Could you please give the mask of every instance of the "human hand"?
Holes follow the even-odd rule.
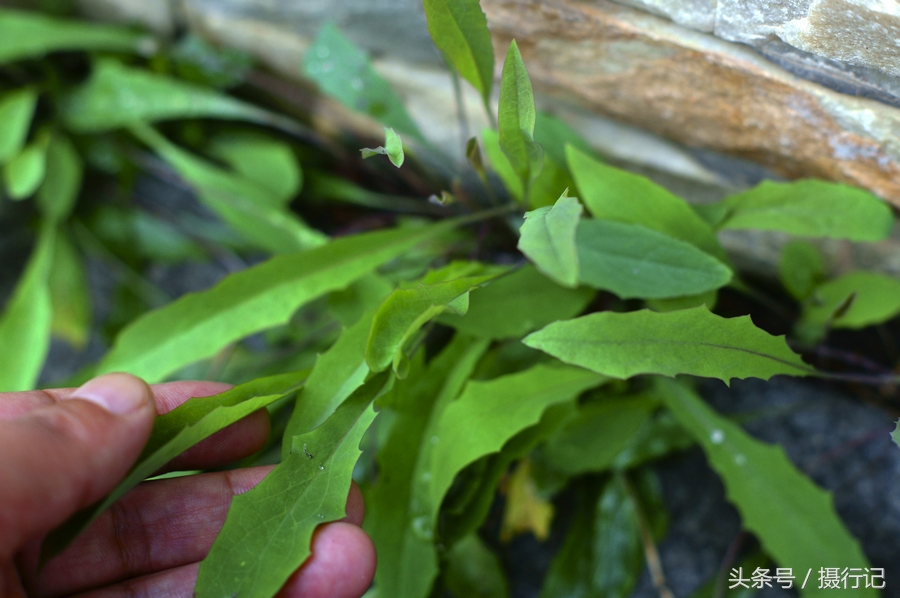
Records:
[[[215,395],[228,389],[227,385],[209,382],[179,382],[149,386],[128,374],[109,374],[90,381],[77,390],[65,389],[0,394],[0,598],[27,596],[134,597],[191,597],[199,564],[208,552],[224,520],[233,496],[250,490],[271,470],[271,466],[144,482],[102,514],[71,546],[36,574],[40,538],[79,509],[89,505],[107,494],[134,464],[151,432],[155,413],[167,413],[191,397]],[[375,554],[372,542],[361,529],[364,502],[356,485],[350,489],[345,520],[320,526],[313,537],[311,557],[289,580],[279,594],[281,598],[356,598],[366,591],[374,574]],[[269,428],[268,414],[261,410],[198,444],[169,464],[172,470],[202,469],[223,465],[259,450],[267,439]]]

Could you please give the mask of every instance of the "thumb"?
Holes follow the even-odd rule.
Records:
[[[69,515],[101,498],[125,475],[139,455],[150,434],[155,413],[151,390],[142,380],[131,375],[118,373],[95,378],[53,405],[32,411],[14,420],[0,421],[0,562],[14,553],[29,539],[43,534],[65,520]]]

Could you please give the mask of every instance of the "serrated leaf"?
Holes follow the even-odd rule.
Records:
[[[316,363],[297,400],[284,434],[283,458],[292,450],[293,436],[311,431],[323,423],[345,399],[363,385],[370,371],[365,360],[365,352],[372,320],[372,314],[362,317],[357,323],[343,331],[341,335],[328,351],[318,356]]]
[[[5,164],[21,152],[25,144],[37,102],[37,94],[33,89],[25,88],[5,94],[0,102],[0,166]],[[0,32],[2,31],[5,11],[0,8]],[[3,35],[0,33],[0,53],[2,51]]]
[[[607,378],[582,369],[554,364],[538,364],[528,370],[487,381],[470,381],[458,399],[448,406],[433,433],[437,440],[432,457],[431,472],[431,495],[433,503],[439,503],[449,488],[456,474],[469,464],[481,457],[499,451],[508,440],[521,431],[537,423],[546,409],[551,406],[573,400],[584,391],[602,384]]]
[[[541,208],[525,213],[525,221],[520,229],[519,250],[529,258],[541,272],[563,286],[574,287],[578,285],[579,273],[578,250],[576,246],[576,234],[583,209],[577,198],[569,197],[565,191],[552,208]]]
[[[498,132],[492,129],[484,129],[481,134],[485,152],[490,163],[491,168],[500,178],[509,194],[518,201],[522,201],[524,194],[524,185],[509,159],[504,152],[499,141],[500,137]]]
[[[670,376],[681,374],[718,378],[729,384],[731,379],[753,377],[766,379],[779,374],[802,376],[815,375],[815,371],[790,350],[782,337],[775,337],[754,326],[748,316],[726,319],[713,314],[703,307],[659,314],[646,310],[626,313],[604,312],[552,324],[524,339],[526,345],[543,351],[565,362],[581,366],[611,377],[624,379],[639,374],[659,374]]]
[[[605,397],[582,407],[577,418],[547,440],[540,450],[541,462],[568,476],[574,476],[589,472],[601,472],[613,466],[618,455],[629,446],[638,432],[650,419],[654,408],[658,405],[658,401],[648,396]]]
[[[692,244],[728,265],[728,260],[711,227],[684,200],[646,178],[602,163],[572,146],[568,146],[566,150],[567,162],[578,189],[578,194],[588,210],[594,217],[641,225],[679,240]]]
[[[451,229],[457,222],[445,221],[439,224],[412,230],[388,230],[346,237],[335,240],[324,246],[298,253],[279,256],[227,277],[210,290],[187,295],[134,321],[120,333],[110,351],[98,367],[99,372],[128,371],[150,382],[156,382],[185,365],[213,356],[223,347],[246,336],[286,322],[296,309],[320,296],[343,287],[422,242]]]
[[[726,285],[732,278],[731,270],[718,260],[693,245],[665,235],[640,225],[606,220],[585,219],[578,224],[576,239],[581,283],[595,288],[609,290],[623,298],[661,299],[700,294]]]
[[[486,106],[489,105],[493,80],[494,58],[491,36],[487,26],[487,21],[478,0],[424,0],[424,8],[428,23],[428,28],[436,47],[443,52],[459,73],[465,79],[479,92]]]
[[[847,239],[855,241],[875,241],[887,238],[893,225],[894,219],[889,206],[870,192],[839,183],[808,179],[785,183],[764,181],[752,189],[727,198],[722,202],[729,210],[728,215],[718,227],[722,229],[745,229],[774,230],[802,236]]]
[[[390,365],[397,371],[402,358],[404,345],[425,323],[442,313],[449,312],[464,316],[469,306],[469,291],[497,276],[500,272],[495,272],[463,277],[431,284],[421,283],[414,287],[397,289],[384,301],[375,314],[366,350],[366,361],[370,369],[375,372],[382,371]]]
[[[44,538],[41,548],[41,562],[45,563],[63,550],[104,511],[126,493],[184,451],[206,438],[258,410],[295,391],[306,377],[308,372],[295,372],[255,380],[235,387],[216,396],[191,399],[175,409],[156,418],[151,436],[139,458],[128,474],[107,496],[73,515]]]
[[[36,58],[48,53],[63,50],[100,50],[118,52],[135,52],[143,45],[152,44],[152,39],[144,35],[118,27],[52,18],[35,12],[0,8],[0,63],[29,58]]]
[[[376,485],[366,500],[369,511],[364,527],[374,541],[381,563],[376,572],[375,583],[382,595],[409,598],[426,598],[438,571],[437,552],[433,541],[441,499],[433,500],[431,492],[431,459],[436,445],[431,441],[441,415],[462,389],[488,345],[487,341],[469,339],[458,334],[445,349],[425,367],[421,352],[414,360],[408,378],[398,382],[386,400],[395,416],[388,439],[378,454],[379,475]]]
[[[559,286],[541,274],[531,265],[526,265],[513,272],[471,292],[468,312],[463,316],[445,314],[437,318],[439,322],[471,335],[494,339],[519,338],[554,321],[570,318],[582,313],[596,293],[590,289],[567,289]]]
[[[449,551],[445,577],[446,587],[456,596],[471,598],[507,598],[508,588],[499,560],[495,554],[489,550],[474,532],[455,544]]]
[[[30,390],[34,388],[49,349],[52,319],[52,312],[49,280],[55,248],[57,233],[56,227],[49,223],[44,223],[39,233],[34,249],[16,286],[3,308],[0,318],[0,392]]]
[[[530,460],[527,456],[518,465],[508,480],[500,536],[501,541],[508,542],[514,537],[522,533],[531,532],[537,540],[544,541],[548,538],[554,514],[554,507],[548,499],[539,495],[536,485],[532,477]]]
[[[900,280],[880,273],[860,271],[855,271],[821,284],[815,288],[810,296],[804,303],[801,323],[805,325],[827,325],[836,328],[847,328],[856,329],[884,322],[900,314]],[[853,295],[852,302],[843,309],[838,309]]]
[[[82,256],[76,249],[67,235],[60,233],[56,240],[53,260],[48,280],[52,309],[52,321],[51,330],[53,335],[64,340],[76,349],[81,349],[86,345],[91,331],[92,317],[92,307],[90,291]]]
[[[21,200],[31,196],[37,191],[44,179],[46,173],[47,149],[49,138],[48,134],[41,134],[3,167],[3,180],[8,196],[14,200]]]
[[[83,172],[83,166],[80,156],[71,141],[63,135],[56,134],[51,137],[46,154],[46,174],[37,195],[37,202],[44,215],[53,221],[59,222],[68,217],[74,206],[81,188]]]
[[[423,140],[422,134],[407,112],[401,99],[384,78],[374,70],[366,53],[357,47],[331,23],[326,23],[321,29],[313,44],[306,53],[303,66],[305,75],[317,83],[321,91],[351,108],[370,116],[384,125],[395,129],[401,133]]]
[[[534,133],[536,116],[531,82],[515,40],[510,45],[502,70],[498,118],[499,144],[514,170],[526,189],[539,173],[543,164],[543,151],[538,143],[534,141]]]
[[[798,301],[808,298],[818,284],[822,282],[825,277],[825,266],[821,255],[816,247],[805,241],[795,240],[785,245],[782,251],[778,265],[778,271],[779,279],[787,291]]]
[[[401,138],[395,133],[393,129],[385,127],[384,129],[386,138],[385,145],[374,148],[365,148],[361,149],[362,158],[365,159],[378,155],[384,155],[388,156],[391,162],[395,167],[400,168],[404,161],[404,152]]]
[[[293,451],[252,490],[234,498],[226,520],[207,557],[201,562],[194,594],[198,598],[217,598],[236,595],[248,598],[268,598],[275,595],[288,579],[311,555],[310,544],[314,530],[321,524],[343,518],[354,467],[360,454],[359,443],[376,415],[372,404],[389,379],[384,375],[373,378],[357,391],[322,425],[309,433],[293,436]]]
[[[717,414],[694,393],[675,381],[660,379],[658,383],[662,399],[679,421],[703,447],[710,464],[722,478],[728,497],[741,514],[743,526],[754,533],[768,553],[783,567],[791,567],[796,571],[819,570],[823,563],[839,562],[841,567],[867,567],[868,563],[858,543],[846,529],[835,511],[831,495],[818,487],[792,464],[781,447],[772,446],[753,439],[737,425]],[[829,590],[810,584],[800,594],[805,597],[830,595]],[[879,594],[876,590],[861,587],[852,591],[856,597],[874,597]]]
[[[96,133],[121,128],[137,122],[144,123],[187,118],[213,118],[244,121],[273,126],[294,133],[302,133],[306,130],[298,123],[205,87],[142,69],[129,67],[114,59],[104,58],[95,62],[93,71],[87,82],[76,88],[65,97],[62,107],[62,118],[69,129],[78,133]]]
[[[284,206],[285,201],[253,181],[219,168],[170,142],[151,127],[137,123],[129,128],[132,133],[158,153],[197,191],[198,198],[250,242],[272,253],[286,253],[323,245],[327,240],[327,236],[306,224]]]
[[[211,155],[225,162],[244,178],[267,190],[281,205],[288,204],[301,190],[303,179],[301,167],[289,144],[267,135],[244,133],[217,136],[210,144],[208,150]]]

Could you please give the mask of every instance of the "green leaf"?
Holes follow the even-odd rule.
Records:
[[[596,506],[592,547],[593,563],[591,581],[592,589],[599,598],[627,598],[638,581],[644,562],[639,519],[634,500],[630,494],[621,475],[616,475],[607,484],[602,493]]]
[[[51,329],[54,336],[61,338],[78,350],[86,345],[91,332],[92,316],[92,307],[90,291],[82,256],[76,249],[67,235],[61,233],[56,240],[54,257],[48,281],[52,308],[52,322]]]
[[[569,145],[566,150],[569,169],[576,182],[580,197],[591,214],[595,217],[644,226],[693,245],[728,264],[728,260],[711,227],[684,200],[646,178],[602,163]]]
[[[201,201],[212,209],[245,238],[257,246],[273,253],[285,253],[322,245],[327,241],[327,236],[304,223],[284,206],[284,200],[273,194],[266,188],[249,179],[221,169],[173,144],[149,126],[140,124],[131,126],[130,131],[157,152],[176,169],[180,176],[195,188]]]
[[[579,272],[578,253],[576,245],[576,234],[583,209],[577,198],[569,197],[565,191],[552,208],[541,208],[525,213],[525,221],[520,229],[519,250],[529,258],[541,272],[563,286],[574,287],[578,284]]]
[[[600,472],[612,467],[618,455],[629,446],[635,436],[650,418],[659,401],[653,398],[641,395],[628,397],[604,397],[581,408],[578,417],[548,439],[540,454],[541,463],[550,465],[553,469],[568,476],[574,476],[589,472]]]
[[[372,402],[385,386],[388,376],[377,376],[359,389],[322,425],[309,433],[293,436],[293,451],[252,490],[234,498],[224,525],[209,553],[200,566],[194,594],[198,598],[217,598],[236,595],[248,598],[268,598],[275,595],[288,579],[311,554],[310,544],[314,530],[321,524],[343,518],[354,467],[360,454],[359,443],[375,416]]]
[[[550,406],[573,400],[586,390],[602,384],[606,378],[582,369],[554,364],[538,364],[528,370],[487,381],[470,381],[459,398],[449,405],[433,432],[432,442],[436,444],[432,455],[431,474],[431,496],[433,504],[439,504],[457,473],[467,465],[484,456],[499,451],[508,440],[523,430],[538,423],[544,411]]]
[[[130,490],[183,452],[206,438],[258,410],[295,391],[306,377],[307,372],[295,372],[255,380],[235,387],[216,396],[191,399],[175,409],[156,418],[151,436],[137,461],[128,474],[107,496],[73,515],[45,538],[41,548],[41,561],[45,563],[63,550],[106,509]]]
[[[546,207],[554,205],[562,190],[574,189],[575,185],[566,168],[545,154],[542,169],[537,177],[532,181],[529,191],[529,206],[533,208]]]
[[[39,233],[37,241],[23,273],[5,306],[0,319],[0,392],[30,390],[34,388],[49,349],[52,319],[52,312],[49,280],[55,249],[57,233],[56,227],[45,222]]]
[[[838,328],[847,328],[856,329],[884,322],[900,314],[900,280],[875,272],[855,271],[826,282],[816,287],[810,296],[803,305],[802,325],[826,325]],[[851,302],[847,309],[837,310],[851,296]]]
[[[384,128],[386,139],[385,145],[373,149],[369,148],[365,148],[361,149],[362,158],[365,159],[378,155],[387,155],[394,166],[400,168],[404,161],[404,154],[402,141],[392,128]]]
[[[802,376],[814,375],[815,371],[790,350],[782,337],[775,337],[755,327],[748,316],[726,319],[713,314],[703,307],[659,314],[646,310],[626,313],[604,312],[552,324],[524,339],[525,345],[541,350],[562,360],[612,377],[624,379],[639,374],[651,373],[672,376],[683,374],[718,378],[729,384],[731,379],[754,377],[766,379],[779,374]]]
[[[601,161],[601,159],[582,136],[566,122],[560,118],[548,112],[537,111],[534,135],[535,140],[541,144],[545,151],[545,155],[557,164],[567,164],[566,146],[571,146],[580,152]]]
[[[707,292],[696,295],[692,295],[667,299],[652,299],[645,302],[647,307],[655,311],[662,312],[674,311],[692,308],[700,306],[705,306],[710,310],[714,309],[718,300],[718,290],[712,290]]]
[[[394,372],[398,372],[403,358],[403,349],[409,339],[427,322],[442,313],[452,312],[463,316],[466,312],[469,304],[469,291],[495,277],[499,272],[489,272],[482,274],[462,277],[432,284],[420,283],[416,287],[397,289],[386,299],[376,313],[372,325],[366,350],[366,361],[370,369],[375,372],[381,371],[393,364]]]
[[[766,181],[747,191],[727,198],[722,202],[729,210],[729,214],[719,226],[722,229],[747,229],[774,230],[802,236],[847,239],[855,241],[878,241],[888,237],[895,220],[888,205],[867,191],[839,183],[807,179],[786,183]]]
[[[524,194],[524,185],[509,159],[504,152],[500,144],[500,137],[498,132],[492,129],[484,129],[481,135],[485,152],[491,165],[491,169],[499,176],[509,194],[518,201],[522,201]]]
[[[890,434],[895,444],[897,444],[900,448],[900,421],[899,419],[895,426],[895,430]]]
[[[423,141],[422,134],[407,112],[401,99],[384,78],[374,70],[365,52],[358,48],[331,23],[326,23],[306,54],[304,62],[304,74],[317,83],[321,91],[351,108],[368,115],[384,125]]]
[[[434,534],[442,496],[433,501],[431,490],[431,459],[436,445],[432,440],[441,415],[447,407],[457,397],[489,343],[457,335],[445,349],[426,366],[421,352],[413,359],[409,377],[398,382],[386,400],[389,409],[395,414],[388,439],[378,453],[379,475],[374,488],[366,500],[369,512],[364,527],[374,541],[381,564],[376,571],[375,583],[381,595],[408,598],[426,598],[438,571]]]
[[[779,279],[787,291],[797,300],[801,301],[809,297],[817,286],[825,279],[825,266],[821,255],[816,247],[805,241],[795,240],[785,245],[782,251],[778,266]]]
[[[640,298],[649,299],[670,298],[699,294],[722,287],[732,279],[731,270],[713,257],[690,244],[665,235],[640,225],[613,221],[587,219],[578,223],[577,244],[581,283],[597,288],[610,290],[622,298]]]
[[[469,308],[465,315],[443,314],[437,321],[473,336],[498,339],[519,338],[554,321],[571,318],[581,313],[596,294],[590,289],[567,289],[555,284],[529,264],[507,275],[498,278],[483,287],[474,290],[470,293]]]
[[[98,367],[99,372],[128,371],[153,383],[186,365],[212,356],[225,346],[246,336],[286,322],[297,308],[331,291],[340,289],[418,244],[452,228],[457,222],[446,221],[436,225],[410,230],[388,230],[340,238],[321,247],[298,253],[278,256],[258,265],[231,275],[209,290],[185,296],[134,321],[119,334],[113,347]]]
[[[298,123],[210,89],[146,70],[126,66],[114,59],[106,58],[95,62],[91,78],[64,98],[61,115],[67,127],[76,133],[96,133],[120,128],[139,122],[151,122],[189,118],[214,118],[245,121],[278,127],[289,132],[301,134],[305,131]]]
[[[71,213],[80,191],[83,174],[83,164],[75,147],[67,137],[60,135],[53,135],[50,140],[46,156],[46,175],[37,195],[37,201],[43,213],[50,219],[57,222],[64,220]]]
[[[534,178],[539,175],[543,162],[543,149],[533,140],[536,118],[533,93],[531,83],[515,40],[512,40],[502,71],[498,118],[499,144],[514,170],[526,189]]]
[[[25,88],[5,94],[0,102],[0,166],[4,165],[21,152],[25,144],[37,102],[37,93],[33,89]],[[0,32],[3,28],[4,11],[0,8]],[[2,45],[5,40],[4,35],[0,33],[0,52],[2,52]]]
[[[470,83],[479,93],[487,107],[489,104],[493,81],[494,55],[490,32],[487,27],[487,20],[481,8],[478,0],[424,0],[424,8],[428,23],[428,28],[435,45],[451,62],[462,77]]]
[[[44,179],[46,173],[47,149],[49,138],[48,134],[41,134],[3,167],[3,177],[7,192],[10,198],[14,200],[21,200],[31,196],[37,191]]]
[[[211,155],[223,161],[246,179],[265,189],[281,205],[288,204],[300,191],[303,179],[300,165],[290,145],[269,135],[243,133],[217,136],[211,143],[208,150]]]
[[[446,587],[456,596],[471,598],[506,598],[509,594],[507,584],[498,557],[486,547],[477,534],[472,533],[454,545],[449,552],[446,573]]]
[[[152,38],[123,28],[53,18],[31,11],[22,11],[0,8],[0,63],[10,62],[27,58],[36,58],[50,52],[65,50],[100,50],[118,52],[134,52],[153,43]]]
[[[313,430],[325,421],[345,399],[363,385],[370,371],[365,361],[365,352],[372,321],[372,315],[368,314],[351,327],[345,329],[329,350],[318,356],[316,363],[303,389],[298,395],[296,404],[284,434],[283,455],[286,458],[292,447],[292,437]]]
[[[722,478],[728,497],[741,514],[743,526],[755,534],[767,552],[783,567],[791,567],[796,571],[819,570],[823,563],[841,563],[841,567],[867,567],[868,563],[857,542],[846,529],[835,511],[830,494],[818,487],[789,461],[782,448],[765,444],[752,438],[737,425],[717,414],[694,393],[675,381],[659,379],[658,383],[661,398],[683,426],[693,435],[703,448],[711,465]],[[805,597],[830,595],[827,589],[818,589],[813,583],[800,593]],[[877,590],[860,588],[853,591],[859,597],[879,596]]]

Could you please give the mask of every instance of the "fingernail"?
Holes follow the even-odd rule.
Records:
[[[149,397],[146,384],[137,377],[122,373],[114,373],[100,376],[89,381],[77,389],[69,398],[86,400],[97,404],[115,414],[123,415],[135,412],[147,402]]]

